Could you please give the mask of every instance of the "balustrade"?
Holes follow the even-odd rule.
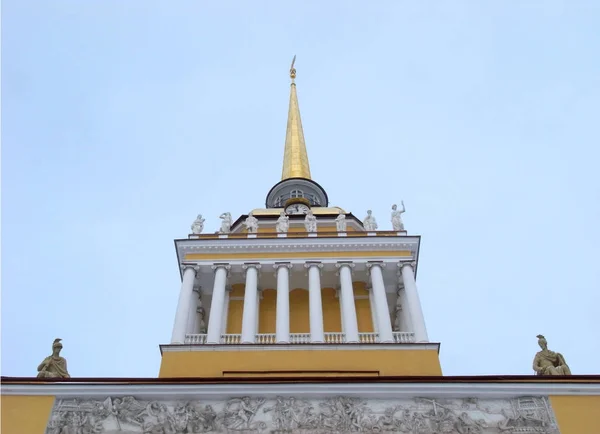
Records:
[[[345,337],[344,333],[338,332],[326,332],[324,335],[324,344],[341,344],[345,343]],[[411,332],[393,332],[393,339],[394,343],[415,343],[415,333]],[[185,344],[200,345],[207,343],[207,334],[185,334]],[[290,344],[307,344],[311,343],[311,337],[310,333],[290,333]],[[277,344],[276,333],[262,333],[255,336],[255,344]],[[380,338],[378,333],[359,333],[359,343],[364,344],[378,344]],[[241,344],[241,334],[222,334],[220,343],[228,345]]]

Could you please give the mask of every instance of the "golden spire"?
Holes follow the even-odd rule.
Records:
[[[300,115],[296,90],[296,85],[294,81],[296,77],[296,71],[294,67],[296,56],[294,56],[290,69],[291,91],[287,125],[282,175],[282,180],[297,177],[311,179],[310,169],[308,159]]]

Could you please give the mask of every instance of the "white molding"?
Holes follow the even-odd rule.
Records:
[[[280,395],[287,396],[319,398],[341,395],[366,399],[394,399],[420,397],[443,398],[459,398],[463,397],[484,398],[508,398],[522,396],[565,396],[600,396],[600,384],[570,383],[546,383],[542,384],[520,383],[359,383],[309,383],[261,384],[177,384],[174,378],[174,384],[114,384],[99,382],[93,382],[77,384],[67,383],[21,384],[3,384],[1,391],[2,396],[24,395],[29,396],[51,395],[60,398],[83,398],[132,395],[139,399],[144,398],[165,400],[170,399],[215,399],[246,395],[273,397]]]
[[[414,344],[406,343],[398,344],[394,343],[378,344],[351,344],[341,343],[339,344],[220,344],[216,345],[210,344],[195,345],[183,344],[172,345],[166,344],[160,346],[162,352],[209,352],[213,351],[222,352],[261,351],[339,351],[389,350],[393,351],[422,350],[432,350],[439,351],[440,344],[436,343],[424,343]]]
[[[417,255],[420,239],[414,236],[406,237],[391,236],[381,237],[336,237],[300,238],[288,238],[250,239],[246,238],[224,239],[186,239],[176,240],[176,246],[181,258],[186,254],[203,253],[211,253],[215,254],[245,252],[251,251],[257,253],[316,252],[329,252],[333,251],[340,252],[350,251],[357,252],[363,252],[376,250],[381,251],[410,251],[413,257]]]

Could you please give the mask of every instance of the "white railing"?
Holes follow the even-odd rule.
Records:
[[[310,343],[310,333],[291,333],[290,336],[290,343],[293,344],[299,344]]]
[[[397,343],[414,343],[415,341],[415,336],[414,332],[393,332],[394,342]]]
[[[206,334],[186,334],[185,337],[185,344],[206,344],[206,340],[207,336]]]
[[[270,333],[268,334],[257,334],[256,337],[255,343],[258,344],[275,344],[276,342],[276,334],[274,333]]]
[[[345,334],[340,332],[326,332],[325,334],[324,332],[325,343],[330,344],[339,344],[344,343],[345,339]]]
[[[240,344],[241,342],[241,334],[222,334],[221,337],[221,344]]]
[[[413,332],[393,332],[394,343],[402,344],[415,342],[415,337]],[[324,336],[326,344],[341,344],[345,343],[345,334],[340,332],[326,332]],[[207,334],[186,334],[185,339],[185,344],[201,345],[206,344]],[[290,333],[290,344],[310,344],[310,333]],[[276,344],[276,333],[262,333],[256,335],[255,344]],[[378,343],[379,339],[378,333],[359,333],[359,342],[362,344],[373,344]],[[241,344],[241,334],[222,334],[220,343],[228,345]]]
[[[379,339],[379,337],[378,333],[359,333],[359,343],[378,343]]]

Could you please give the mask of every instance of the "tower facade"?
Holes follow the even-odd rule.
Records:
[[[299,108],[295,79],[296,72],[292,64],[290,97],[281,180],[268,191],[264,208],[254,209],[234,220],[229,212],[223,213],[221,228],[216,234],[203,234],[198,221],[187,238],[175,240],[182,281],[171,341],[168,345],[161,345],[162,359],[160,376],[276,375],[284,371],[288,375],[328,375],[368,373],[372,375],[441,375],[437,343],[429,342],[415,277],[418,261],[420,237],[406,233],[401,222],[400,211],[396,211],[395,230],[380,230],[372,215],[362,221],[340,207],[330,206],[325,188],[312,179]],[[231,357],[232,351],[244,351],[243,364],[239,358]]]
[[[545,338],[539,335],[541,351],[535,356],[533,367],[541,375],[442,376],[438,355],[439,345],[429,340],[416,284],[420,237],[405,232],[398,207],[392,207],[392,230],[381,231],[370,211],[362,221],[340,207],[330,205],[325,189],[312,179],[302,127],[293,64],[290,73],[292,79],[282,177],[267,194],[265,207],[254,209],[234,220],[229,212],[221,214],[221,229],[213,234],[203,234],[204,218],[199,215],[186,238],[174,240],[182,279],[170,343],[160,345],[162,360],[158,378],[74,378],[68,375],[66,361],[60,355],[61,339],[54,340],[52,356],[46,357],[37,370],[46,374],[30,378],[2,377],[2,433],[37,434],[94,433],[98,434],[299,433],[303,434],[397,432],[412,434],[493,434],[498,433],[593,434],[600,432],[600,375],[563,375],[569,371],[562,355],[548,350]],[[473,356],[486,359],[472,347]],[[552,364],[555,359],[562,360],[557,368]]]

